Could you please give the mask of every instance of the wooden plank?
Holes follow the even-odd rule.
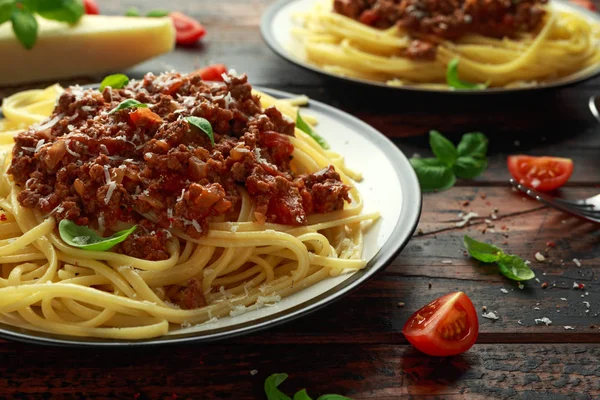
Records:
[[[5,361],[0,368],[0,386],[3,396],[10,398],[35,398],[43,396],[66,398],[179,399],[185,398],[236,399],[264,399],[263,381],[272,373],[285,372],[290,376],[280,388],[290,395],[304,387],[314,398],[323,393],[337,393],[350,396],[354,399],[394,399],[404,397],[449,399],[528,398],[541,395],[549,399],[570,398],[576,392],[576,399],[591,399],[600,397],[600,382],[597,362],[600,357],[600,345],[587,346],[560,344],[534,345],[478,345],[463,355],[446,358],[427,357],[408,346],[372,345],[299,345],[292,347],[286,345],[260,344],[251,347],[247,345],[221,345],[156,348],[152,350],[102,350],[49,348],[1,343],[0,351]]]

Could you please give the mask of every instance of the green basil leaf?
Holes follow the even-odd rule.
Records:
[[[533,279],[535,276],[534,272],[528,266],[523,259],[518,256],[514,255],[501,254],[498,262],[499,269],[502,274],[508,278],[512,280],[519,281],[523,281]]]
[[[486,156],[488,148],[488,139],[483,133],[477,132],[470,133],[464,134],[460,142],[457,147],[458,157],[464,157],[468,156],[477,158],[481,158]]]
[[[135,7],[131,7],[127,9],[125,13],[125,16],[135,17],[139,17],[141,15],[139,9],[138,9]]]
[[[410,161],[417,175],[422,190],[425,192],[439,191],[448,189],[454,186],[456,179],[454,174],[450,168],[439,160],[434,158],[411,158]]]
[[[503,253],[501,249],[493,245],[482,242],[477,241],[473,239],[466,234],[463,239],[464,240],[464,244],[467,250],[472,257],[480,261],[488,263],[497,262],[500,258]]]
[[[213,147],[215,146],[213,130],[211,125],[209,121],[205,119],[200,117],[190,116],[190,117],[183,118],[190,124],[196,127],[202,131],[208,136]]]
[[[85,250],[98,251],[105,251],[124,241],[131,234],[136,230],[137,225],[131,228],[117,232],[109,237],[103,237],[99,235],[93,230],[84,226],[80,226],[69,220],[64,219],[59,222],[59,233],[63,241],[69,245],[75,247]]]
[[[121,89],[129,83],[129,79],[126,75],[122,74],[114,74],[108,76],[104,78],[100,85],[99,90],[102,92],[106,87],[110,87],[116,89]]]
[[[294,394],[293,400],[312,400],[312,398],[307,394],[306,389],[303,389]]]
[[[326,150],[330,148],[329,144],[319,135],[312,129],[312,127],[303,120],[299,112],[298,112],[296,120],[296,127],[307,134],[321,146],[321,148],[326,149]]]
[[[118,111],[129,108],[148,108],[148,105],[140,102],[134,99],[129,99],[122,102],[116,107],[107,114],[113,114],[117,112]]]
[[[438,131],[432,130],[429,135],[429,142],[433,152],[436,157],[445,164],[451,167],[455,162],[457,158],[457,150],[453,143],[446,138],[440,133]]]
[[[153,10],[149,11],[146,15],[148,17],[154,18],[159,17],[164,17],[169,15],[169,11],[163,10],[157,9],[159,10]]]
[[[287,379],[288,375],[284,373],[278,373],[270,375],[265,381],[264,386],[265,393],[267,396],[267,400],[292,400],[290,397],[286,395],[278,389],[278,386]]]
[[[11,15],[12,28],[17,38],[25,48],[29,50],[33,48],[37,40],[38,28],[38,24],[34,16],[30,13],[17,8],[15,8]]]
[[[452,88],[456,89],[471,90],[482,90],[488,87],[489,83],[481,84],[477,84],[464,81],[459,78],[458,74],[458,70],[459,58],[454,58],[448,63],[446,75],[447,84]]]
[[[352,400],[351,398],[340,395],[334,394],[326,394],[321,396],[316,400]]]
[[[11,18],[12,13],[15,8],[16,2],[16,0],[0,0],[0,24],[2,24],[10,20]]]
[[[457,176],[464,179],[472,179],[478,176],[484,172],[487,168],[488,164],[487,159],[479,159],[471,157],[459,157],[453,167],[453,171],[455,174]]]
[[[54,20],[74,24],[78,22],[81,17],[85,14],[84,6],[82,0],[28,0],[28,7],[33,10],[41,16],[47,19]]]

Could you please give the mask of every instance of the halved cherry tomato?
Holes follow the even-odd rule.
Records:
[[[554,157],[536,157],[524,155],[509,156],[507,162],[509,171],[516,181],[537,190],[544,191],[551,191],[560,187],[566,183],[572,174],[573,170],[573,161],[570,159]]]
[[[99,13],[99,8],[95,0],[84,0],[83,3],[84,3],[85,13],[87,14],[94,15],[98,15]]]
[[[403,328],[402,332],[410,343],[417,349],[426,354],[434,356],[449,356],[463,353],[473,346],[478,336],[479,328],[477,313],[469,297],[464,292],[455,292],[444,296],[430,303],[413,314]]]
[[[206,29],[197,21],[179,12],[172,12],[168,14],[173,21],[176,31],[176,43],[183,45],[190,45],[195,43],[206,34]]]
[[[572,3],[588,9],[594,11],[596,11],[596,7],[594,3],[592,1],[588,0],[570,0]]]
[[[153,112],[147,108],[138,108],[129,114],[129,117],[132,123],[137,126],[146,126],[150,124],[157,124],[162,122],[161,117]]]
[[[195,71],[194,74],[200,75],[201,78],[206,81],[223,81],[222,74],[227,72],[227,67],[223,64],[214,64]]]

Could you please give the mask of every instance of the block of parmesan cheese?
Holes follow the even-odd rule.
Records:
[[[0,24],[0,85],[11,85],[28,82],[47,81],[118,72],[161,54],[171,51],[175,44],[175,31],[170,18],[143,18],[112,16],[84,15],[76,26],[38,18],[39,28],[38,40],[33,50],[26,50],[15,37],[10,23]]]

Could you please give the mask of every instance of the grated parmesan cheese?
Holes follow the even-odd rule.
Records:
[[[483,318],[485,318],[493,320],[498,320],[499,318],[499,317],[495,312],[491,311],[490,312],[481,314]]]
[[[104,200],[105,204],[108,204],[116,188],[116,183],[114,182],[110,182],[108,186],[108,188],[105,199]]]
[[[71,141],[69,140],[67,140],[66,143],[66,151],[74,157],[79,158],[80,156],[80,154],[72,150],[71,150],[69,146]]]
[[[500,291],[505,294],[508,294],[508,290],[504,288],[501,288]]]
[[[586,307],[587,308],[589,309],[590,307],[590,302],[587,301],[583,301],[583,303]]]
[[[45,143],[45,139],[40,139],[42,140],[39,140],[35,148],[35,152],[37,153],[44,144]]]
[[[541,262],[545,261],[545,257],[539,252],[536,252],[535,255],[536,260],[540,262]]]
[[[564,326],[564,329],[567,330],[574,330],[575,328],[571,326]]]
[[[246,306],[242,305],[236,305],[238,306],[234,306],[232,310],[230,312],[230,316],[232,317],[236,317],[246,313],[247,309]]]
[[[462,217],[462,221],[456,223],[455,226],[461,228],[459,227],[463,227],[468,224],[471,219],[479,216],[477,213],[473,212],[469,212],[469,213]]]
[[[547,326],[551,325],[552,323],[552,322],[549,318],[545,317],[542,317],[544,318],[534,320],[536,325],[543,324],[544,324]]]
[[[577,258],[574,258],[573,261],[578,267],[581,267],[582,264],[581,263]]]

